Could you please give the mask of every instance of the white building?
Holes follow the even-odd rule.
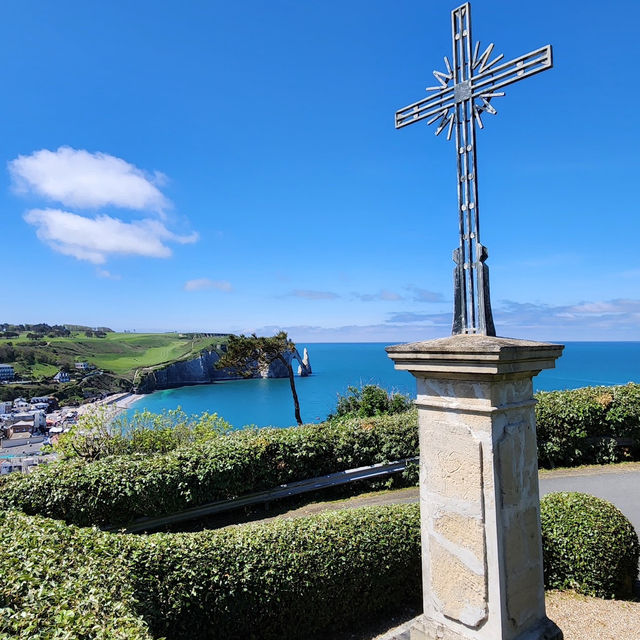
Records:
[[[74,365],[77,370],[87,371],[93,368],[89,363],[85,361],[86,362],[76,362]]]
[[[65,383],[70,381],[70,377],[68,372],[63,371],[59,371],[54,377],[54,381],[61,383]]]
[[[46,427],[46,415],[44,411],[40,410],[36,410],[34,411],[30,411],[19,413],[14,414],[13,418],[17,421],[21,421],[30,422],[34,429],[40,429]]]
[[[0,364],[0,381],[6,381],[14,379],[14,369],[12,365],[6,364]]]
[[[6,414],[11,412],[13,407],[13,403],[10,401],[2,401],[4,402],[0,402],[0,414]]]

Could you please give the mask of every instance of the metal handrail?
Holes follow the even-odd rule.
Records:
[[[121,531],[125,533],[136,533],[161,527],[166,525],[224,512],[250,505],[265,503],[291,496],[330,487],[338,486],[359,480],[370,479],[404,471],[409,463],[419,461],[418,456],[389,463],[380,463],[368,466],[343,471],[305,480],[284,484],[272,489],[265,490],[241,496],[228,500],[215,501],[159,517],[146,517],[138,519],[124,527],[112,526],[102,527],[106,531]]]

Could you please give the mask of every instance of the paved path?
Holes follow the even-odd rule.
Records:
[[[609,501],[619,508],[631,522],[640,536],[640,465],[633,464],[619,466],[592,468],[585,470],[565,471],[540,474],[540,490],[541,496],[551,492],[564,491],[575,491],[589,494]]]
[[[608,465],[556,471],[543,471],[540,475],[540,492],[541,496],[551,492],[564,491],[576,491],[593,495],[610,501],[626,515],[640,536],[640,463],[629,463],[621,465]],[[336,510],[375,505],[417,502],[419,498],[418,487],[368,494],[343,500],[313,503],[265,518],[260,520],[264,521],[279,518],[290,518],[308,515],[328,510]]]

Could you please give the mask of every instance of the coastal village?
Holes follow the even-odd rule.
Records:
[[[55,443],[62,433],[68,432],[77,422],[80,416],[100,406],[109,406],[119,410],[126,408],[131,402],[140,396],[126,392],[125,393],[105,394],[89,399],[86,403],[79,406],[61,405],[54,395],[27,397],[18,397],[12,400],[0,401],[0,475],[18,472],[28,473],[39,464],[47,462],[56,457],[45,448]],[[83,379],[103,373],[87,361],[74,363],[75,372],[71,373],[65,369],[60,369],[52,378],[52,382],[62,385],[71,382],[71,374]],[[0,385],[25,384],[23,380],[16,380],[15,368],[10,364],[0,362]]]
[[[107,328],[93,328],[76,325],[12,325],[0,324],[0,432],[0,473],[29,472],[39,464],[56,458],[50,448],[62,434],[69,431],[83,414],[105,407],[115,414],[128,408],[145,393],[164,388],[210,383],[216,380],[237,378],[243,376],[216,367],[217,360],[226,350],[226,334],[205,333],[197,334],[170,333],[164,334],[147,334],[117,333]],[[287,367],[277,360],[255,372],[254,377],[287,377]],[[298,375],[305,376],[312,374],[307,349],[302,356],[295,350],[286,354],[286,361],[298,360]]]
[[[55,396],[34,397],[29,400],[21,397],[11,401],[0,401],[0,476],[15,472],[29,473],[39,464],[48,462],[55,458],[55,454],[51,453],[46,446],[54,444],[61,434],[68,432],[76,424],[81,416],[100,407],[110,407],[114,414],[127,408],[141,396],[130,393],[119,393],[106,395],[78,407],[68,406],[60,407]]]

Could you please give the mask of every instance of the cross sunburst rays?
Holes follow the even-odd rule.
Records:
[[[491,70],[504,56],[500,54],[490,60],[494,47],[493,43],[489,44],[485,50],[480,54],[480,44],[478,40],[475,45],[471,63],[466,65],[471,77],[455,86],[461,86],[466,83],[465,88],[469,95],[456,100],[456,105],[466,99],[471,101],[473,116],[481,129],[485,127],[481,117],[484,112],[494,115],[498,113],[491,103],[491,99],[504,96],[506,92],[498,91],[492,91],[490,87],[475,93],[473,89],[473,79],[480,75],[491,77]],[[456,114],[458,110],[453,106],[448,106],[427,121],[428,126],[439,121],[435,133],[436,137],[446,129],[447,140],[451,139],[453,128],[456,121]],[[433,74],[439,85],[428,87],[425,90],[440,92],[447,88],[455,76],[449,59],[445,55],[444,60],[446,72],[434,70]]]

